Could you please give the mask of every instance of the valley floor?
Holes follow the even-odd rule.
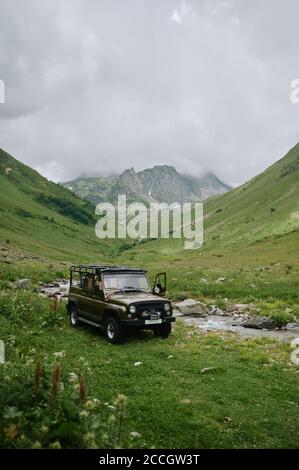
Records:
[[[226,333],[206,333],[178,321],[169,340],[158,340],[149,332],[141,332],[129,338],[124,345],[110,346],[97,330],[83,327],[74,330],[69,327],[63,305],[55,310],[53,302],[30,292],[5,291],[1,292],[0,335],[6,344],[7,363],[1,369],[0,396],[0,447],[122,447],[145,448],[151,447],[166,448],[294,448],[299,446],[299,429],[298,368],[290,360],[291,346],[268,339],[245,339]]]

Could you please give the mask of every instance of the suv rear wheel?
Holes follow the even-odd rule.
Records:
[[[70,325],[74,328],[78,327],[79,324],[78,315],[77,307],[75,305],[71,305],[69,309],[69,315]]]
[[[172,328],[172,324],[170,323],[164,323],[163,325],[156,327],[153,330],[155,336],[157,337],[164,338],[168,338],[171,333]]]
[[[115,317],[111,316],[108,316],[106,320],[104,326],[104,330],[107,341],[113,344],[117,344],[123,341],[124,337],[124,332],[123,328],[120,323]]]

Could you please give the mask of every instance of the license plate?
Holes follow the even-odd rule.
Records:
[[[149,320],[145,320],[145,323],[146,325],[151,324],[160,324],[162,323],[162,319],[153,319]]]

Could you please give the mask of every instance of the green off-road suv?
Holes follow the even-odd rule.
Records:
[[[171,303],[164,298],[166,291],[166,273],[157,274],[153,288],[151,288],[146,271],[142,269],[118,266],[96,265],[71,266],[70,275],[70,287],[67,306],[71,327],[77,327],[80,321],[103,329],[107,340],[111,343],[118,343],[122,341],[126,333],[132,329],[152,329],[155,335],[166,339],[171,333],[171,324],[175,321]]]

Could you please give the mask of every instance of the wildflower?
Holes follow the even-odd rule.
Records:
[[[88,441],[94,441],[95,439],[95,434],[92,432],[88,432],[84,435],[83,436],[84,441],[90,442]]]
[[[76,373],[72,372],[70,373],[69,374],[69,379],[68,379],[70,383],[73,383],[78,381],[78,375]]]
[[[100,402],[99,399],[95,398],[93,398],[92,401],[96,404],[98,404]]]
[[[125,402],[127,398],[126,397],[124,394],[120,394],[117,396],[116,403],[117,404],[121,404]]]
[[[42,425],[40,430],[42,430],[40,431],[44,434],[48,433],[49,429],[48,426],[44,425]]]
[[[142,365],[142,362],[138,361],[134,363],[134,366],[138,366]]]
[[[61,358],[65,357],[65,351],[59,351],[61,352],[57,352],[53,353],[53,356],[56,358]]]
[[[7,438],[13,439],[17,438],[21,430],[22,429],[18,426],[14,424],[6,428],[4,428],[4,433]]]
[[[87,410],[83,410],[80,412],[80,416],[83,417],[88,417],[89,416],[89,412]]]
[[[80,398],[81,402],[84,402],[86,399],[86,385],[85,380],[83,376],[81,376],[80,379],[79,389],[80,391]]]
[[[54,412],[56,408],[56,402],[57,398],[59,381],[60,377],[60,367],[58,366],[54,368],[52,376],[52,383],[51,402],[51,406],[52,412]]]
[[[92,409],[96,407],[96,403],[95,402],[91,400],[88,400],[86,401],[84,406],[87,408]]]
[[[111,415],[108,419],[108,423],[110,424],[114,424],[115,423],[117,419],[116,419],[115,415]]]
[[[34,377],[34,394],[36,399],[38,399],[40,392],[40,385],[42,370],[41,366],[41,362],[40,360],[36,362]]]

